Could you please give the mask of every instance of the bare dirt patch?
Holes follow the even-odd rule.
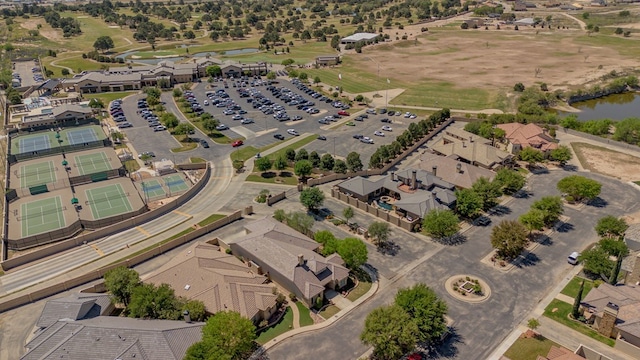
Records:
[[[20,23],[20,26],[28,30],[38,30],[40,35],[54,42],[59,41],[64,39],[61,31],[50,28],[42,18],[33,18],[28,21]],[[37,29],[38,24],[43,26],[39,29]]]
[[[584,45],[574,42],[575,37],[585,35],[577,30],[522,29],[518,31],[506,29],[498,30],[471,29],[464,31],[451,28],[435,28],[430,26],[429,31],[418,36],[417,40],[398,41],[365,48],[362,54],[353,57],[357,62],[356,66],[372,73],[378,72],[377,62],[384,71],[386,76],[409,83],[425,81],[438,81],[450,83],[462,88],[475,88],[491,90],[510,88],[518,81],[528,85],[544,82],[555,89],[579,85],[592,81],[613,70],[619,71],[637,65],[637,59],[622,56],[610,48]],[[536,77],[536,67],[541,70]],[[372,57],[377,63],[370,60]]]
[[[640,158],[623,153],[585,143],[571,143],[572,146],[582,166],[590,171],[614,177],[626,182],[631,181],[636,181],[640,180]]]

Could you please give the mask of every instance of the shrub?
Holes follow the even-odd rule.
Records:
[[[297,297],[294,293],[290,293],[289,296],[290,300],[293,302],[297,302]]]
[[[232,255],[232,250],[230,248],[226,248],[228,249],[225,249],[225,253],[230,255],[231,253]]]

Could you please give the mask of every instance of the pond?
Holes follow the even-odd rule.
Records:
[[[166,60],[176,62],[183,60],[187,58],[186,56],[175,56],[158,58],[148,59],[130,59],[131,56],[135,55],[139,51],[129,51],[119,55],[115,58],[122,58],[126,60],[131,60],[136,63],[151,65],[155,65],[161,62]],[[223,55],[235,55],[248,54],[255,53],[260,50],[256,48],[245,48],[243,49],[236,49],[224,51]],[[204,57],[208,55],[213,56],[222,55],[220,53],[213,51],[208,51],[206,52],[198,52],[191,55],[193,57],[199,58]]]
[[[572,106],[582,111],[575,113],[560,111],[555,111],[559,116],[564,117],[568,115],[575,114],[579,120],[584,121],[600,119],[606,118],[614,120],[622,120],[631,117],[640,117],[640,93],[628,92],[626,93],[616,94],[596,99],[573,103]]]

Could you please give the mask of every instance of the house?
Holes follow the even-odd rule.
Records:
[[[573,3],[575,4],[564,4],[560,5],[560,9],[563,10],[574,11],[581,10],[584,8],[579,4]]]
[[[511,153],[516,154],[520,152],[523,148],[532,147],[541,151],[548,155],[551,150],[559,148],[556,140],[548,134],[548,132],[536,124],[531,123],[527,124],[515,123],[508,123],[506,124],[498,124],[496,127],[505,131],[505,139],[509,141],[507,148]]]
[[[273,293],[274,286],[268,284],[268,279],[264,276],[251,271],[241,260],[220,250],[218,246],[205,243],[195,243],[165,264],[143,281],[158,285],[164,283],[169,284],[177,296],[183,297],[191,300],[199,300],[203,302],[207,313],[214,314],[220,311],[234,311],[258,324],[263,320],[268,320],[277,308],[276,297]]]
[[[324,56],[320,56],[316,57],[316,65],[321,66],[327,66],[336,65],[340,63],[340,56],[338,55],[326,55]]]
[[[483,177],[492,180],[495,176],[495,172],[487,169],[469,164],[455,159],[455,157],[446,157],[426,152],[420,156],[420,161],[419,166],[422,170],[429,171],[435,176],[437,176],[446,182],[453,184],[457,188],[465,189],[470,187],[479,179]]]
[[[563,347],[551,346],[550,350],[546,356],[538,356],[536,360],[585,360],[583,359],[592,360],[611,360],[611,359],[583,345],[581,345],[575,352]]]
[[[442,131],[441,139],[430,148],[434,153],[452,158],[472,165],[481,167],[492,170],[496,170],[502,167],[508,167],[512,165],[514,156],[491,145],[491,140],[486,139],[458,128],[448,127]]]
[[[616,343],[615,348],[619,349],[631,355],[636,354],[640,354],[640,286],[632,285],[625,285],[615,286],[604,283],[589,292],[581,303],[581,309],[584,316],[587,320],[598,333],[606,337],[611,337],[616,339]]]
[[[397,173],[393,172],[388,176],[373,180],[361,177],[355,177],[342,182],[336,185],[338,191],[366,203],[375,205],[389,211],[393,210],[397,214],[412,222],[421,219],[429,212],[436,209],[447,209],[454,206],[456,199],[454,192],[455,186],[426,171],[420,170],[404,170]]]
[[[246,236],[228,243],[234,255],[241,257],[249,266],[294,294],[309,306],[313,306],[318,300],[324,298],[325,291],[338,289],[346,286],[349,272],[340,256],[335,254],[326,258],[316,252],[320,244],[270,217],[266,217],[245,225]]]
[[[26,344],[28,352],[20,358],[24,360],[44,360],[65,359],[69,360],[104,359],[150,359],[179,360],[184,357],[188,348],[194,343],[201,340],[203,323],[196,323],[167,320],[146,320],[123,317],[97,316],[93,318],[80,320],[60,319],[37,334]]]
[[[36,323],[36,327],[43,329],[55,324],[59,319],[80,320],[92,318],[99,316],[107,316],[111,314],[115,308],[111,301],[111,297],[107,294],[85,293],[74,293],[66,297],[51,300],[47,301]]]
[[[22,130],[27,130],[32,128],[58,126],[64,126],[78,121],[82,121],[93,118],[93,110],[88,107],[75,104],[62,104],[58,106],[38,108],[31,111],[22,117],[18,127]]]
[[[352,44],[356,43],[360,41],[372,41],[379,36],[378,34],[374,33],[367,33],[363,32],[361,33],[357,33],[346,37],[341,39],[341,44]]]
[[[624,283],[630,285],[640,285],[640,224],[630,224],[624,235],[624,240],[629,250],[629,255],[625,257],[621,265],[621,270],[624,275]]]

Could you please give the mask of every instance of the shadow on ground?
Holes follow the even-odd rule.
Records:
[[[588,202],[587,205],[592,206],[598,208],[605,208],[608,204],[608,202],[600,197],[596,197],[596,198]]]
[[[461,245],[465,243],[467,239],[463,234],[457,234],[450,237],[443,238],[439,239],[433,239],[435,243],[436,242],[443,245],[454,246]]]

